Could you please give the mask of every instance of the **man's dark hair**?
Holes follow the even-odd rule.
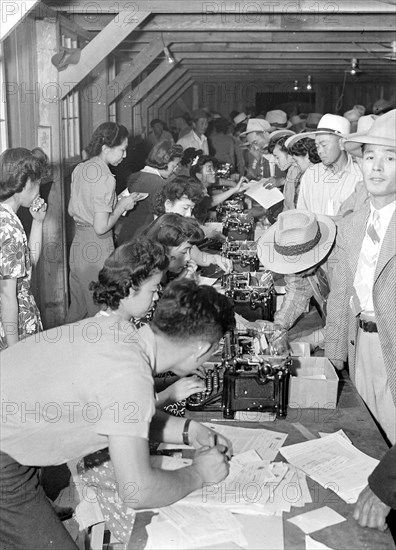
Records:
[[[270,139],[270,141],[268,145],[268,151],[271,155],[276,147],[274,146],[278,146],[282,152],[287,153],[288,153],[288,150],[285,146],[285,142],[289,136],[282,136],[274,139]]]
[[[186,278],[169,283],[157,305],[151,326],[154,333],[161,333],[171,340],[181,342],[188,340],[198,340],[215,343],[229,330],[235,326],[233,305],[227,297],[217,292],[212,286],[199,286],[193,281]]]

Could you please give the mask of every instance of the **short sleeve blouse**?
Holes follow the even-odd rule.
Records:
[[[116,195],[115,191],[116,183],[114,176],[105,162],[99,157],[93,157],[93,158],[79,164],[72,173],[71,194],[69,205],[69,212],[77,223],[81,223],[93,225],[94,217],[94,213],[111,213],[115,207],[116,201]]]

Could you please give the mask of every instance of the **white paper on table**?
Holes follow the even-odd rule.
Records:
[[[246,546],[247,542],[242,532],[241,525],[239,522],[228,510],[220,508],[214,509],[208,509],[201,505],[197,506],[189,504],[179,501],[179,502],[167,507],[161,509],[160,514],[168,520],[195,546],[200,546],[212,544],[219,544],[230,541],[240,546]]]
[[[277,454],[287,437],[287,434],[264,429],[244,428],[221,425],[213,425],[209,423],[205,423],[205,425],[223,435],[231,441],[233,446],[233,454],[237,455],[253,448],[260,456],[262,460],[274,460]]]
[[[333,549],[324,544],[317,541],[308,535],[306,535],[305,538],[305,544],[306,550],[333,550]]]
[[[361,491],[367,484],[367,479],[379,461],[368,456],[349,443],[340,435],[336,433],[319,439],[312,440],[282,448],[280,452],[289,462],[299,468],[325,488],[332,490],[348,503],[355,503]]]
[[[262,206],[267,209],[283,200],[284,196],[279,189],[275,187],[271,189],[266,189],[263,185],[263,181],[253,182],[245,192],[245,196],[246,195],[252,198]]]
[[[352,442],[351,440],[342,429],[341,429],[336,432],[329,433],[323,432],[318,432],[318,434],[321,438],[324,437],[331,435],[332,435],[335,433],[339,434],[341,436],[347,441],[351,444],[352,444]]]
[[[331,508],[325,506],[294,517],[287,520],[301,529],[305,534],[309,534],[327,527],[346,521],[346,519]]]
[[[254,516],[244,515],[242,516],[237,516],[242,526],[242,530],[248,542],[247,548],[250,550],[284,550],[283,525],[283,520],[281,516]]]

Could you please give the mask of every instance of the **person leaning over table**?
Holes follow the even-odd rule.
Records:
[[[275,314],[273,323],[266,321],[257,321],[251,324],[249,328],[272,328],[276,330],[289,330],[295,323],[307,310],[310,300],[314,299],[320,315],[325,323],[326,319],[326,303],[329,291],[329,266],[327,261],[332,249],[336,234],[336,225],[328,216],[317,216],[311,212],[295,209],[279,214],[277,222],[270,227],[258,241],[257,251],[261,264],[267,269],[277,273],[285,275],[286,291],[281,307]],[[321,329],[317,329],[306,339],[314,348],[323,344],[323,334]]]
[[[381,460],[368,479],[368,484],[359,496],[354,511],[353,516],[361,526],[366,527],[376,528],[382,531],[387,528],[386,519],[391,509],[396,510],[396,445],[393,445],[387,452]]]
[[[177,214],[188,218],[193,216],[192,212],[197,204],[202,200],[203,196],[202,186],[197,181],[190,177],[183,176],[179,176],[166,184],[157,194],[154,211],[157,217],[166,214]],[[232,269],[232,261],[219,254],[210,253],[201,251],[195,244],[191,250],[191,257],[196,262],[199,267],[207,267],[211,265],[216,265],[228,274]]]
[[[47,550],[51,549],[74,550],[78,548],[55,514],[37,481],[37,467],[60,464],[108,447],[118,485],[119,498],[132,509],[163,507],[177,501],[207,483],[221,482],[229,472],[227,453],[231,453],[231,443],[199,422],[177,418],[156,410],[152,370],[160,373],[171,369],[180,376],[187,376],[210,358],[216,350],[220,339],[236,323],[230,301],[211,287],[196,285],[193,281],[185,280],[171,283],[158,303],[151,325],[145,325],[139,331],[128,321],[114,322],[111,316],[89,318],[74,324],[54,328],[19,343],[1,353],[2,385],[2,410],[0,440],[0,476],[2,484],[0,546],[9,550],[33,549]],[[164,441],[177,445],[183,442],[195,447],[196,451],[192,465],[175,471],[167,471],[150,466],[149,440]],[[32,409],[36,416],[31,419]]]
[[[370,411],[393,445],[396,440],[396,302],[395,295],[396,273],[396,110],[392,110],[375,120],[367,133],[353,136],[345,141],[344,146],[349,152],[362,157],[362,171],[365,185],[370,196],[370,203],[363,209],[350,215],[339,224],[332,287],[328,302],[325,354],[337,368],[342,369],[347,358],[351,378]]]

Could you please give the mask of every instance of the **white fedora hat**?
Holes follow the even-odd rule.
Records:
[[[240,134],[241,136],[246,135],[253,132],[265,132],[270,133],[276,128],[272,128],[268,121],[261,119],[256,118],[252,118],[248,120],[246,131]]]
[[[306,210],[299,210],[295,209],[280,213],[277,221],[258,239],[257,252],[261,264],[267,269],[280,274],[290,274],[304,271],[316,265],[323,260],[330,251],[336,235],[336,226],[332,219],[326,216],[316,215]]]
[[[362,145],[366,144],[370,144],[396,148],[396,108],[375,119],[367,131],[350,135],[344,140],[343,145],[345,150],[356,156],[362,156]]]
[[[306,132],[306,137],[313,137],[319,134],[332,134],[336,135],[340,137],[344,137],[350,133],[350,123],[347,119],[342,116],[332,114],[328,113],[328,114],[323,115],[318,124],[317,129],[312,132]]]
[[[269,122],[275,129],[289,128],[292,124],[288,120],[286,112],[282,110],[276,109],[278,110],[271,110],[266,113],[265,120]]]

